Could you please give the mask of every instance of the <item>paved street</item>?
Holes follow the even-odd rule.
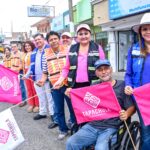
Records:
[[[33,120],[33,115],[34,117],[35,113],[27,113],[26,108],[27,110],[27,106],[22,108],[18,107],[13,108],[12,111],[15,118],[24,137],[25,138],[25,142],[20,145],[16,150],[64,150],[65,148],[65,140],[63,141],[58,141],[56,140],[58,133],[58,128],[50,130],[47,127],[48,124],[50,119],[49,118],[36,121]],[[0,103],[0,112],[12,106],[11,104]]]

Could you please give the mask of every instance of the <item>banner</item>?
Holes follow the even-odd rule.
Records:
[[[18,77],[18,73],[15,72],[1,65],[0,66],[0,102],[6,102],[16,104],[22,101],[21,93],[19,83]]]
[[[150,84],[146,84],[142,86],[134,89],[133,96],[134,94],[135,99],[141,114],[145,125],[150,125],[150,109],[149,111],[150,107]]]
[[[10,109],[8,109],[0,113],[0,150],[12,150],[14,149],[24,141],[24,137],[23,137],[19,128],[12,113]]]
[[[96,120],[101,120],[110,118],[117,117],[119,116],[119,112],[121,109],[117,99],[110,83],[103,83],[83,88],[73,89],[71,91],[71,99],[74,110],[77,120],[78,124],[85,122],[88,122]]]

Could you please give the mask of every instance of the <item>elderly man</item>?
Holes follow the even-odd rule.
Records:
[[[118,101],[122,109],[122,111],[120,111],[120,117],[117,117],[103,120],[95,121],[90,122],[86,124],[76,133],[67,140],[66,146],[66,150],[79,150],[86,146],[88,146],[96,143],[95,148],[95,150],[108,150],[108,142],[110,135],[117,131],[123,120],[126,120],[134,113],[135,109],[131,97],[126,95],[124,92],[124,85],[125,87],[124,81],[114,80],[112,77],[112,69],[111,65],[109,61],[105,59],[103,60],[100,59],[95,62],[95,67],[96,71],[95,72],[98,78],[99,77],[100,78],[102,82],[110,82],[116,95]]]
[[[64,32],[63,34],[62,32],[61,38],[62,44],[68,47],[69,49],[72,43],[72,37],[70,33],[68,32]]]

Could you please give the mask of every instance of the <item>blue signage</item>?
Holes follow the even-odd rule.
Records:
[[[28,8],[28,16],[31,17],[54,17],[55,11],[53,6],[44,6],[37,5],[29,7]]]
[[[109,17],[110,19],[114,19],[126,16],[140,12],[141,12],[145,11],[150,10],[150,0],[109,0]]]
[[[64,27],[63,19],[63,15],[59,15],[61,16],[58,16],[52,19],[51,28],[51,30],[58,31],[62,30]]]

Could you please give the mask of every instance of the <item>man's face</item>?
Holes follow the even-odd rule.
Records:
[[[49,36],[48,42],[50,45],[52,49],[58,49],[59,47],[59,43],[60,41],[57,35],[53,35]]]
[[[71,45],[72,39],[72,38],[65,35],[63,35],[61,39],[62,39],[62,43],[65,45]]]
[[[18,51],[18,47],[17,44],[11,44],[12,53],[13,52],[17,52]]]
[[[45,42],[44,38],[39,35],[37,36],[36,36],[34,40],[35,40],[35,45],[36,43],[37,48],[41,48],[39,49],[43,48],[43,47],[45,43],[43,42]]]
[[[112,77],[112,67],[110,66],[104,65],[102,66],[97,69],[96,70],[96,76],[102,80],[103,82],[110,81],[111,81]]]

